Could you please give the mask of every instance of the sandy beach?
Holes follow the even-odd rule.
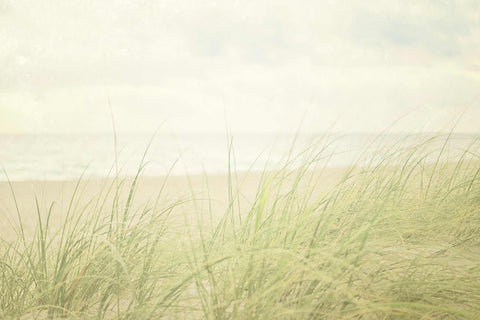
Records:
[[[125,203],[128,198],[130,188],[134,180],[133,176],[116,180],[112,178],[102,178],[81,180],[47,181],[14,181],[10,184],[6,181],[0,181],[0,233],[2,238],[9,241],[16,238],[15,226],[18,225],[17,205],[27,237],[32,234],[37,223],[37,202],[43,217],[48,211],[53,204],[51,222],[52,230],[60,226],[70,206],[75,209],[80,208],[89,209],[99,205],[99,201],[105,201],[107,206],[112,206],[115,193],[108,188],[116,189],[116,184],[120,185],[119,203]],[[224,212],[228,205],[228,190],[229,180],[227,174],[157,177],[142,177],[138,179],[132,205],[132,210],[138,210],[149,204],[151,205],[158,199],[164,203],[170,203],[184,199],[197,199],[196,205],[190,201],[178,206],[182,214],[178,221],[183,221],[184,215],[193,210],[193,206],[211,206],[214,213],[218,216]],[[241,203],[246,206],[251,205],[263,176],[259,172],[237,173],[232,176],[234,186],[233,191],[240,194],[239,198]],[[318,179],[321,174],[322,183],[317,186],[315,191],[321,192],[332,186],[345,169],[341,168],[330,168],[309,174],[314,178]]]
[[[119,202],[126,202],[133,179],[132,177],[116,181],[112,178],[82,180],[48,181],[15,181],[10,184],[4,181],[0,182],[0,212],[2,216],[0,229],[0,233],[4,239],[12,240],[17,236],[10,220],[15,224],[18,220],[16,204],[24,226],[24,230],[27,235],[32,233],[37,223],[37,200],[41,212],[45,215],[51,205],[54,205],[52,220],[52,228],[58,227],[66,214],[71,202],[74,207],[91,207],[100,199],[107,199],[107,205],[113,206],[114,191],[106,195],[110,186],[114,190],[117,183],[121,185],[119,198]],[[206,179],[201,176],[176,176],[172,177],[141,177],[138,182],[132,207],[137,208],[143,206],[149,202],[155,201],[164,186],[161,196],[164,200],[171,199],[179,200],[185,197],[189,197],[193,194],[200,195],[205,188]],[[227,178],[223,175],[213,175],[208,177],[209,188],[217,201],[222,199],[226,202]],[[257,177],[252,177],[247,181],[251,190],[255,189],[255,181]]]

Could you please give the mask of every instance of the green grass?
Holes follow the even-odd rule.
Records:
[[[163,187],[159,186],[159,197],[141,207],[133,205],[138,178],[129,185],[120,179],[108,180],[101,193],[80,207],[81,189],[76,189],[62,227],[56,231],[51,228],[51,209],[37,209],[37,228],[33,236],[25,235],[19,213],[18,236],[15,242],[0,241],[0,318],[137,319],[477,319],[480,314],[480,181],[479,142],[474,140],[464,152],[449,157],[449,137],[440,136],[414,145],[403,143],[377,150],[373,161],[356,161],[330,189],[319,188],[325,182],[317,161],[326,155],[322,144],[313,147],[296,157],[290,153],[282,167],[272,171],[265,168],[254,199],[244,200],[241,183],[234,169],[229,168],[228,203],[223,213],[216,212],[210,201],[195,196],[169,201],[163,195]],[[186,226],[177,226],[184,217]],[[301,159],[302,166],[291,167]],[[120,196],[126,188],[128,197]]]

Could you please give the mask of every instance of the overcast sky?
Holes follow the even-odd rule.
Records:
[[[375,1],[332,1],[310,0],[290,1],[126,0],[93,1],[79,0],[0,0],[0,132],[66,133],[77,132],[111,132],[109,98],[119,132],[153,132],[158,128],[180,132],[225,132],[225,118],[235,132],[266,132],[295,131],[304,117],[304,131],[379,131],[401,118],[392,131],[431,131],[448,130],[455,118],[468,108],[457,130],[467,132],[480,132],[480,101],[475,99],[480,93],[480,1]]]

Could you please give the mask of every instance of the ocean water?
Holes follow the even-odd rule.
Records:
[[[185,134],[177,135],[159,134],[154,137],[146,135],[122,134],[117,136],[116,149],[113,135],[59,135],[41,135],[25,134],[23,135],[0,135],[0,164],[6,171],[0,173],[0,180],[7,180],[7,173],[10,180],[58,180],[79,178],[83,174],[86,178],[111,176],[115,175],[117,162],[120,175],[129,176],[136,174],[146,151],[145,161],[146,165],[142,174],[148,176],[177,175],[206,173],[211,174],[228,172],[229,163],[233,169],[239,171],[272,169],[285,162],[291,149],[294,155],[299,155],[299,162],[314,150],[309,150],[302,154],[308,147],[316,146],[317,151],[323,149],[318,165],[333,167],[348,165],[357,160],[364,151],[368,150],[363,158],[368,161],[368,153],[379,155],[386,146],[397,145],[401,140],[403,144],[427,139],[428,136],[383,135],[380,139],[377,134],[317,135],[299,135],[294,142],[294,135],[282,134],[252,134],[234,135],[231,140],[224,134]],[[452,137],[451,143],[457,151],[465,148],[476,136],[463,134]],[[440,148],[443,140],[439,139],[430,148]]]

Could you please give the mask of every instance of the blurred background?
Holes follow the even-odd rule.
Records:
[[[265,1],[201,1],[139,0],[79,1],[45,0],[33,2],[26,0],[0,0],[0,162],[12,175],[27,178],[52,178],[52,170],[63,163],[62,176],[78,176],[64,168],[77,167],[84,168],[89,161],[110,161],[113,145],[112,113],[122,150],[142,149],[156,130],[163,140],[157,143],[155,161],[174,158],[187,150],[200,149],[190,155],[195,161],[217,153],[223,165],[227,152],[225,138],[227,130],[240,138],[248,148],[257,147],[249,151],[238,150],[237,157],[250,153],[249,160],[281,137],[299,131],[307,135],[328,133],[354,136],[360,133],[373,135],[386,129],[391,133],[402,134],[417,132],[448,132],[459,117],[456,133],[478,135],[480,115],[480,4],[476,1],[423,0],[419,1]],[[40,166],[39,171],[23,169],[27,176],[15,174],[17,166]]]

